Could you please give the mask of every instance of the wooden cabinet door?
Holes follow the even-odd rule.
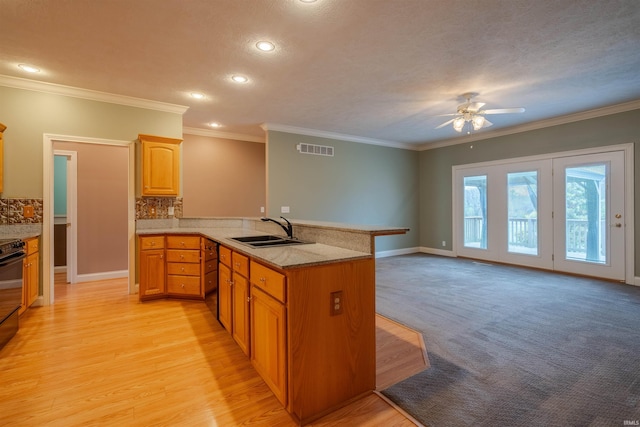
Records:
[[[232,288],[233,284],[231,274],[231,270],[224,264],[219,264],[218,305],[218,318],[227,331],[231,333],[233,332],[232,325]]]
[[[140,269],[139,286],[139,297],[141,300],[147,298],[160,297],[166,294],[165,253],[164,249],[156,249],[152,250],[146,250],[140,251],[140,256],[139,265]]]
[[[251,318],[251,359],[254,367],[269,386],[279,401],[285,406],[287,405],[286,342],[286,310],[285,306],[252,284],[250,308]]]
[[[234,272],[233,277],[233,337],[243,351],[248,356],[250,353],[250,345],[249,292],[249,281],[244,277]]]
[[[142,143],[142,196],[177,196],[179,192],[180,162],[180,145],[181,140],[166,138],[140,135],[139,137]]]
[[[25,272],[26,284],[26,290],[25,288],[26,296],[26,306],[29,307],[37,299],[39,290],[39,253],[33,253],[25,258],[26,266]]]

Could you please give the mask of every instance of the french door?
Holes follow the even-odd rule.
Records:
[[[557,237],[554,241],[554,265],[557,270],[618,280],[625,280],[624,171],[624,152],[612,152],[608,153],[554,159],[554,233]]]
[[[456,251],[460,256],[541,268],[618,280],[625,280],[625,159],[623,150],[604,153],[541,159],[537,160],[454,168],[455,195],[454,202],[454,219]]]

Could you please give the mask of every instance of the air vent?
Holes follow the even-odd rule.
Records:
[[[299,152],[303,154],[309,154],[325,156],[329,156],[334,157],[334,147],[330,146],[317,145],[313,144],[299,143],[296,147]]]

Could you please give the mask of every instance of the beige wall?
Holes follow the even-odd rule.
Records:
[[[265,206],[265,144],[259,143],[184,134],[182,143],[183,209],[183,217],[242,216],[254,217],[261,216],[260,207]]]
[[[4,198],[43,198],[43,134],[53,134],[128,141],[136,140],[139,133],[153,134],[176,138],[180,138],[182,134],[182,115],[77,98],[34,91],[0,86],[0,122],[7,126],[4,136]]]
[[[128,248],[127,231],[128,159],[128,147],[92,144],[55,142],[54,150],[64,150],[77,152],[77,229],[78,233],[77,250],[77,274],[82,275],[128,270],[127,252]]]

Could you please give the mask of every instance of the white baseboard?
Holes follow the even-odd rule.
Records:
[[[410,254],[419,252],[419,248],[415,247],[413,248],[407,248],[385,251],[379,251],[375,253],[375,258],[381,258],[393,256]]]
[[[420,247],[420,252],[429,254],[436,255],[451,257],[456,257],[455,253],[453,251],[449,250],[438,249],[426,247]]]
[[[128,270],[121,270],[119,271],[103,272],[99,273],[83,274],[77,276],[78,282],[83,282],[101,280],[105,280],[119,278],[126,278],[129,274]]]
[[[67,266],[55,266],[54,269],[54,273],[63,273],[67,271]]]
[[[631,282],[633,283],[628,283],[634,286],[640,286],[640,277],[634,277],[633,281]]]

